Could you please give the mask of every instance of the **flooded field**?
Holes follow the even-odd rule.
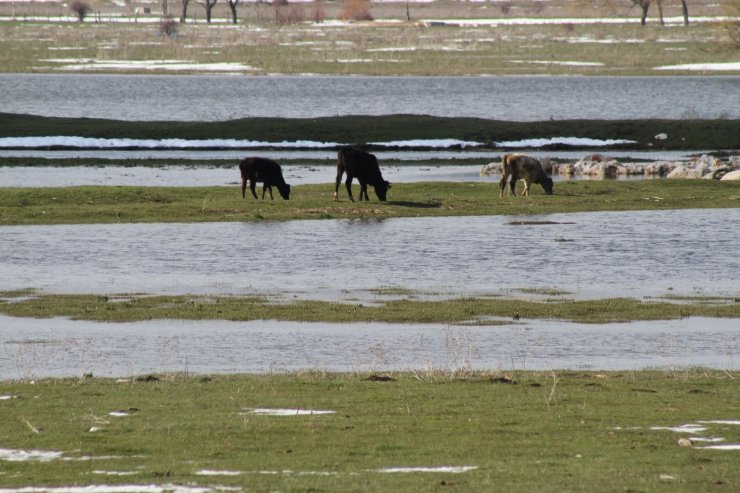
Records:
[[[4,187],[59,187],[89,185],[116,186],[238,186],[240,179],[237,167],[203,166],[132,167],[110,166],[98,167],[0,167],[0,183]],[[436,181],[455,182],[484,182],[497,183],[500,178],[498,174],[480,176],[480,165],[420,166],[411,165],[395,166],[383,166],[383,176],[392,183]],[[336,172],[335,166],[295,165],[283,165],[282,170],[286,181],[292,185],[317,184],[326,183],[329,190],[333,189]],[[570,177],[563,177],[555,175],[552,180],[557,181],[565,179],[589,179],[588,176],[581,175]],[[621,176],[617,179],[647,179],[644,175]]]
[[[197,76],[42,74],[0,74],[0,106],[4,112],[69,117],[112,118],[127,120],[168,120],[215,121],[259,116],[301,118],[342,115],[425,114],[441,116],[465,116],[491,119],[529,121],[555,119],[692,119],[737,118],[740,114],[734,102],[740,98],[740,79],[734,76],[628,77],[559,77],[555,76],[471,77],[259,76]],[[204,91],[203,86],[218,87],[219,91]]]
[[[6,226],[0,239],[0,273],[5,289],[38,288],[51,292],[111,293],[222,294],[286,293],[288,297],[334,300],[368,298],[368,291],[390,286],[443,295],[508,295],[519,288],[556,288],[584,298],[633,297],[673,294],[734,296],[738,291],[739,260],[732,253],[740,242],[740,209],[625,212],[602,212],[525,216],[494,216],[368,220],[336,220],[241,223]]]
[[[162,372],[217,373],[255,373],[318,370],[351,372],[380,371],[454,371],[479,369],[538,370],[562,369],[603,370],[669,369],[698,366],[729,370],[737,369],[740,340],[735,320],[698,318],[669,321],[592,325],[544,321],[524,321],[510,325],[469,327],[434,325],[375,324],[371,323],[342,324],[259,321],[246,322],[158,320],[132,323],[100,323],[62,319],[26,319],[0,316],[0,379],[24,379],[51,376],[78,376],[90,372],[95,376],[118,377]]]

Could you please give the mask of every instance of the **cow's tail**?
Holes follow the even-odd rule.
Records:
[[[334,200],[338,202],[338,191],[341,183],[342,177],[345,171],[346,167],[346,160],[345,156],[346,152],[346,148],[343,148],[338,151],[337,158],[337,172],[335,182],[335,187]]]

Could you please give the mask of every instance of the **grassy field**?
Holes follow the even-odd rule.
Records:
[[[499,197],[498,183],[449,182],[399,183],[392,186],[387,203],[380,203],[370,190],[370,202],[349,202],[342,184],[339,203],[332,200],[334,184],[295,186],[288,202],[276,196],[275,200],[242,199],[239,187],[138,187],[92,186],[57,188],[14,188],[0,189],[0,226],[28,224],[71,224],[94,223],[252,221],[274,220],[459,216],[502,214],[525,215],[573,212],[720,208],[735,208],[740,206],[740,183],[708,180],[643,180],[626,182],[604,181],[568,181],[555,183],[555,195],[548,196],[536,185],[532,185],[532,194],[527,197]],[[327,169],[327,182],[333,182],[333,170]],[[227,171],[233,174],[238,181],[237,171]]]
[[[521,298],[485,297],[432,300],[418,299],[414,292],[389,301],[374,301],[370,304],[308,300],[286,301],[266,296],[241,297],[231,296],[138,296],[134,295],[104,296],[89,294],[64,295],[46,294],[23,290],[19,291],[0,293],[0,313],[11,316],[43,318],[56,317],[111,322],[125,322],[158,319],[211,320],[273,320],[340,323],[364,322],[393,323],[497,324],[496,317],[508,324],[513,319],[545,319],[592,323],[608,323],[638,320],[667,320],[695,316],[707,317],[740,318],[740,298],[704,298],[641,300],[620,298],[596,300],[576,300],[555,296],[538,301]]]
[[[662,492],[735,491],[740,481],[736,451],[701,448],[706,446],[740,442],[738,372],[695,370],[676,372],[539,372],[449,374],[432,371],[409,374],[306,374],[251,376],[192,376],[173,374],[118,381],[95,378],[25,382],[0,382],[0,437],[0,482],[9,493],[30,485],[40,488],[76,485],[130,485],[149,485],[147,491],[218,491],[228,487],[241,491],[355,491],[372,492],[453,491],[624,492],[651,491]],[[256,409],[273,410],[332,411],[326,414],[277,416],[254,413]],[[691,424],[705,429],[692,434],[667,430]],[[23,457],[23,451],[31,458],[11,462],[1,456]],[[697,441],[706,437],[722,437],[723,443]]]
[[[271,5],[241,5],[239,25],[228,24],[226,3],[217,3],[215,23],[203,24],[203,11],[198,4],[190,9],[191,21],[177,27],[177,36],[161,36],[156,12],[135,22],[134,10],[154,6],[129,2],[122,8],[111,3],[100,3],[84,24],[67,17],[69,12],[56,4],[12,5],[0,2],[0,12],[17,19],[0,23],[0,71],[8,73],[82,72],[99,73],[221,73],[258,74],[468,75],[574,74],[585,75],[665,75],[702,73],[684,67],[661,71],[656,68],[706,63],[737,63],[737,42],[727,33],[738,33],[737,21],[694,22],[688,28],[678,23],[660,24],[652,11],[649,25],[640,27],[638,11],[630,3],[606,5],[593,2],[455,2],[438,0],[429,4],[411,4],[407,22],[405,2],[373,5],[371,9],[378,22],[336,23],[314,23],[313,5],[293,5],[289,8],[300,22],[275,23],[280,14]],[[562,19],[553,24],[447,25],[431,21],[451,18],[482,19]],[[733,16],[733,3],[722,4],[692,1],[691,16]],[[601,17],[618,18],[629,22],[624,24],[582,23],[577,19]],[[335,19],[344,2],[326,2],[326,21]],[[681,16],[679,2],[664,2],[664,16]],[[739,74],[738,68],[718,72],[725,74]]]

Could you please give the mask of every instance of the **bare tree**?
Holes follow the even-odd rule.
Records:
[[[638,6],[641,10],[641,25],[646,25],[646,21],[650,4],[650,0],[630,0],[634,5]]]
[[[211,23],[212,14],[212,10],[215,5],[217,2],[217,0],[204,0],[200,3],[204,8],[206,12],[206,17],[207,23]]]
[[[69,9],[76,14],[79,22],[83,22],[85,18],[90,10],[90,5],[86,1],[82,0],[73,0],[69,5]]]
[[[314,0],[314,7],[313,18],[314,22],[319,23],[323,22],[325,18],[325,0]]]
[[[185,24],[187,16],[187,12],[190,1],[191,0],[180,0],[182,9],[181,7],[180,23]]]
[[[232,14],[232,18],[233,24],[237,24],[237,6],[240,0],[226,0],[228,4]]]
[[[684,24],[685,26],[689,26],[689,13],[688,9],[687,0],[681,0],[683,17],[684,19]]]

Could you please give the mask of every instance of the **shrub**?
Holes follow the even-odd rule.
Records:
[[[355,21],[372,21],[373,17],[370,11],[370,4],[369,0],[347,0],[343,9],[338,13],[338,18],[342,20]]]
[[[179,25],[172,16],[165,16],[160,19],[159,26],[159,33],[164,36],[173,37],[177,35],[178,27]]]
[[[90,5],[86,1],[82,0],[73,0],[69,5],[69,9],[77,15],[79,22],[83,22],[85,18],[90,10]]]

